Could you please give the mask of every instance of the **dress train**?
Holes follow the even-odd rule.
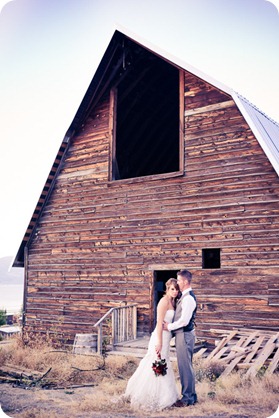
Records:
[[[124,396],[130,400],[133,409],[143,409],[147,411],[159,411],[172,405],[178,398],[178,391],[172,366],[170,359],[170,347],[171,333],[168,331],[163,331],[163,339],[161,355],[161,359],[166,359],[167,365],[167,374],[163,376],[162,375],[156,376],[152,368],[152,364],[157,358],[155,347],[157,339],[156,327],[151,336],[148,347],[148,350],[144,358],[141,360],[137,369],[128,382],[125,394]],[[173,320],[174,310],[168,310],[165,316],[165,320],[170,323]]]

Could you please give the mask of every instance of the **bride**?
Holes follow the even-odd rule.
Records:
[[[163,321],[172,322],[175,306],[175,302],[179,292],[179,288],[176,279],[172,278],[166,282],[166,290],[165,294],[160,300],[157,306],[157,324],[151,336],[145,357],[141,360],[137,369],[128,382],[124,397],[130,400],[133,409],[143,409],[149,411],[159,411],[170,406],[176,402],[178,398],[178,390],[176,384],[173,369],[170,360],[170,348],[171,332],[163,330]],[[152,368],[153,363],[160,358],[166,360],[167,368],[165,375],[156,375]]]

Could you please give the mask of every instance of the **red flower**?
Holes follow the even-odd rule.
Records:
[[[167,374],[167,364],[165,359],[161,359],[161,357],[162,356],[158,355],[158,359],[154,362],[152,364],[152,368],[154,372],[156,377],[161,375],[163,376]]]

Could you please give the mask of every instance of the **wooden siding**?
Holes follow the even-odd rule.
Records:
[[[274,329],[278,326],[278,305],[271,302],[278,300],[279,256],[279,179],[247,124],[230,97],[190,73],[185,73],[185,172],[182,176],[170,178],[157,177],[147,181],[108,181],[111,137],[109,92],[92,112],[80,132],[73,138],[49,199],[40,219],[28,253],[26,328],[30,330],[58,332],[73,340],[75,333],[92,332],[92,326],[107,310],[123,301],[139,303],[138,331],[147,334],[153,327],[153,270],[166,270],[187,268],[193,272],[193,285],[198,301],[197,336],[210,338],[209,328],[229,328],[239,326]],[[202,269],[202,251],[206,248],[221,248],[221,269]]]

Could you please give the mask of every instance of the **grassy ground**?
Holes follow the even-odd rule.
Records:
[[[161,417],[213,417],[266,418],[272,416],[278,408],[279,398],[279,371],[270,376],[265,376],[263,370],[255,379],[247,379],[239,372],[230,374],[227,378],[218,377],[222,370],[218,364],[205,365],[204,361],[195,362],[195,367],[197,382],[197,391],[199,402],[194,407],[170,409],[157,413],[152,414],[142,411],[133,411],[130,407],[129,403],[121,398],[125,390],[129,378],[137,367],[139,360],[131,357],[117,356],[109,356],[105,358],[96,356],[76,355],[66,352],[53,349],[47,342],[37,340],[34,344],[23,345],[19,338],[15,338],[10,345],[0,345],[0,368],[5,365],[12,368],[22,368],[43,373],[50,372],[34,386],[28,384],[15,387],[10,384],[0,384],[0,403],[4,412],[10,417],[33,418],[47,418],[69,417],[73,418],[102,417]],[[179,388],[179,381],[176,361],[173,364]],[[84,385],[92,386],[76,387]]]

